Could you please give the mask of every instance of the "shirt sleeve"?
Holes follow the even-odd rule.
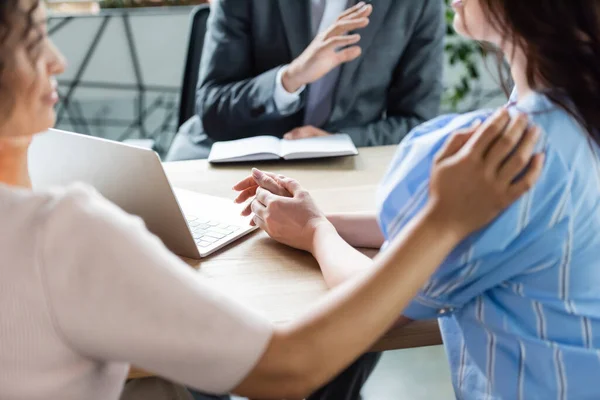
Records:
[[[268,321],[208,286],[195,271],[167,250],[159,239],[147,232],[141,219],[128,215],[89,189],[77,188],[58,200],[48,216],[40,241],[40,266],[49,305],[58,330],[68,345],[83,356],[102,361],[127,362],[165,377],[206,392],[223,393],[230,391],[249,373],[264,352],[272,334],[272,326]]]
[[[569,186],[569,170],[556,151],[546,146],[546,160],[542,175],[532,190],[517,201],[489,225],[460,244],[443,263],[409,306],[402,313],[410,319],[427,319],[443,315],[450,315],[481,294],[528,270],[560,257],[561,251],[560,246],[548,246],[548,243],[564,243],[571,204]],[[397,163],[388,174],[388,181],[384,183],[386,198],[382,207],[382,226],[388,241],[392,241],[403,228],[427,204],[429,180],[434,154],[444,143],[442,136],[435,134],[410,138],[400,150]]]
[[[274,96],[274,102],[280,114],[284,116],[293,114],[298,111],[301,105],[301,99],[300,94],[304,91],[306,86],[304,85],[296,91],[292,93],[288,92],[283,86],[282,79],[283,74],[289,65],[285,65],[278,70],[276,77]]]

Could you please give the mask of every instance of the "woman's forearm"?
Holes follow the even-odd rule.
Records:
[[[313,255],[318,262],[325,281],[328,287],[332,288],[368,270],[373,264],[372,260],[353,247],[342,238],[336,228],[330,225],[317,230],[315,234],[314,241]]]
[[[379,249],[383,244],[385,239],[380,229],[375,213],[366,213],[355,213],[333,214],[327,215],[328,219],[334,226],[341,237],[349,244],[354,247]]]
[[[438,223],[438,219],[428,213],[423,213],[393,242],[388,250],[376,258],[372,268],[365,268],[361,274],[341,285],[297,322],[283,330],[277,331],[261,361],[238,389],[238,393],[253,397],[264,397],[268,398],[287,397],[301,398],[334,377],[336,373],[370,348],[378,338],[389,329],[420,288],[460,240],[455,233]],[[333,228],[324,224],[319,230],[323,245],[327,244],[329,236],[338,235]]]

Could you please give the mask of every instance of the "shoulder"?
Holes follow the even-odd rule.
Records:
[[[413,129],[400,144],[394,162],[405,162],[405,156],[407,152],[412,152],[425,153],[432,157],[451,135],[458,130],[471,126],[476,122],[482,122],[491,115],[492,110],[482,110],[463,114],[450,114],[442,115],[420,125]]]
[[[419,2],[402,1],[390,0],[389,9],[385,9],[387,17],[385,20],[387,24],[395,29],[401,29],[407,32],[411,32],[420,27],[440,28],[442,25],[444,6],[439,0],[422,0]],[[377,12],[378,5],[377,1],[373,2],[374,12]]]
[[[445,9],[444,4],[437,0],[422,0],[422,8],[420,16],[423,20],[429,21],[441,19],[444,13]]]
[[[425,18],[426,19],[434,17],[436,18],[440,15],[442,15],[442,11],[445,10],[444,5],[438,0],[421,0],[418,6],[413,2],[390,0],[390,10],[396,10],[416,20]],[[377,1],[372,2],[375,9],[378,6]]]
[[[463,114],[450,114],[440,116],[413,129],[400,144],[386,174],[380,184],[377,194],[377,203],[380,209],[384,211],[396,221],[401,221],[404,217],[409,218],[413,216],[413,211],[418,210],[418,205],[423,203],[426,199],[429,179],[434,158],[436,154],[446,141],[455,131],[471,126],[474,122],[486,120],[491,111],[484,110]],[[399,226],[402,224],[393,224]]]
[[[435,154],[450,136],[450,135],[458,130],[471,126],[476,122],[482,122],[492,113],[489,109],[463,114],[452,114],[442,115],[418,126],[411,131],[402,141],[399,145],[395,156],[391,164],[392,170],[399,165],[407,165],[419,161],[426,161],[433,158]],[[410,153],[411,157],[407,158]]]
[[[115,232],[124,231],[131,232],[133,226],[143,227],[143,223],[138,218],[130,216],[104,198],[91,187],[79,184],[72,186],[55,188],[37,191],[25,190],[11,190],[2,196],[0,208],[4,228],[11,231],[11,238],[10,243],[15,243],[15,249],[19,249],[29,243],[35,248],[35,252],[51,249],[70,249],[80,246],[85,243],[97,243],[100,237],[115,237]]]
[[[79,183],[67,186],[50,188],[42,191],[37,191],[21,193],[21,204],[30,203],[29,209],[31,217],[35,219],[38,224],[46,225],[55,220],[74,219],[96,207],[102,208],[106,201],[93,187]]]
[[[574,163],[578,161],[578,156],[584,150],[589,149],[589,135],[579,122],[568,112],[554,103],[547,97],[538,93],[534,93],[516,104],[514,111],[518,111],[523,112],[529,115],[531,123],[535,124],[541,128],[542,132],[542,138],[539,144],[540,148],[555,155],[567,170],[571,170]]]
[[[75,184],[62,189],[50,192],[50,203],[51,207],[48,207],[49,219],[63,219],[74,220],[82,218],[85,219],[104,219],[112,217],[127,217],[126,213],[112,203],[107,200],[98,192],[93,187],[82,184]]]
[[[72,248],[80,245],[84,247],[100,239],[115,238],[133,230],[143,229],[144,225],[141,220],[126,213],[103,197],[92,187],[80,184],[76,184],[63,189],[59,189],[49,193],[44,213],[42,233],[43,233],[43,245],[47,248],[66,246]]]

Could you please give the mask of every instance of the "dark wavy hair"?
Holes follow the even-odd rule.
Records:
[[[39,0],[34,0],[28,9],[21,8],[21,0],[0,0],[0,90],[2,101],[2,106],[0,110],[0,115],[5,116],[10,113],[13,104],[14,94],[8,92],[4,90],[4,85],[1,78],[3,77],[6,67],[7,62],[11,60],[13,50],[9,45],[11,35],[18,34],[17,39],[25,39],[35,25],[33,15],[39,5]],[[15,32],[14,29],[20,29],[22,32]]]
[[[21,21],[23,28],[21,34],[24,39],[30,31],[34,27],[33,14],[40,4],[40,0],[34,0],[28,9],[20,8],[21,0],[0,0],[0,46],[5,44],[15,28]]]
[[[483,10],[496,30],[504,33],[504,42],[513,43],[524,51],[528,62],[526,72],[529,85],[535,90],[544,94],[557,105],[573,115],[589,133],[592,139],[600,144],[600,1],[596,0],[479,0]]]

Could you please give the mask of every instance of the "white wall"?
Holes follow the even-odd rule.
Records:
[[[158,85],[173,88],[175,92],[167,95],[166,100],[178,103],[179,95],[177,91],[181,85],[188,39],[189,13],[192,9],[188,7],[176,7],[157,10],[134,12],[130,15],[131,29],[139,59],[142,79],[146,85]],[[82,82],[129,84],[136,84],[132,60],[129,50],[123,19],[117,10],[109,21],[85,72],[81,77]],[[104,89],[79,87],[74,92],[73,98],[76,104],[70,107],[75,115],[79,108],[88,121],[107,119],[132,120],[137,112],[137,92],[133,90]],[[69,61],[69,68],[58,80],[74,80],[88,50],[103,20],[103,16],[85,16],[76,18],[52,35],[53,39]],[[102,137],[116,138],[126,131],[126,127],[89,127],[90,133]],[[150,131],[158,129],[166,117],[168,110],[161,108],[153,112],[145,127]],[[73,124],[63,121],[58,128],[70,130],[86,130],[82,124]],[[147,93],[147,105],[151,103],[160,93]],[[172,132],[175,128],[177,115],[174,116],[167,130]],[[57,17],[50,21],[50,29],[62,19]],[[68,87],[63,85],[59,88],[62,95],[66,95]],[[139,134],[138,129],[133,129],[133,137]]]

